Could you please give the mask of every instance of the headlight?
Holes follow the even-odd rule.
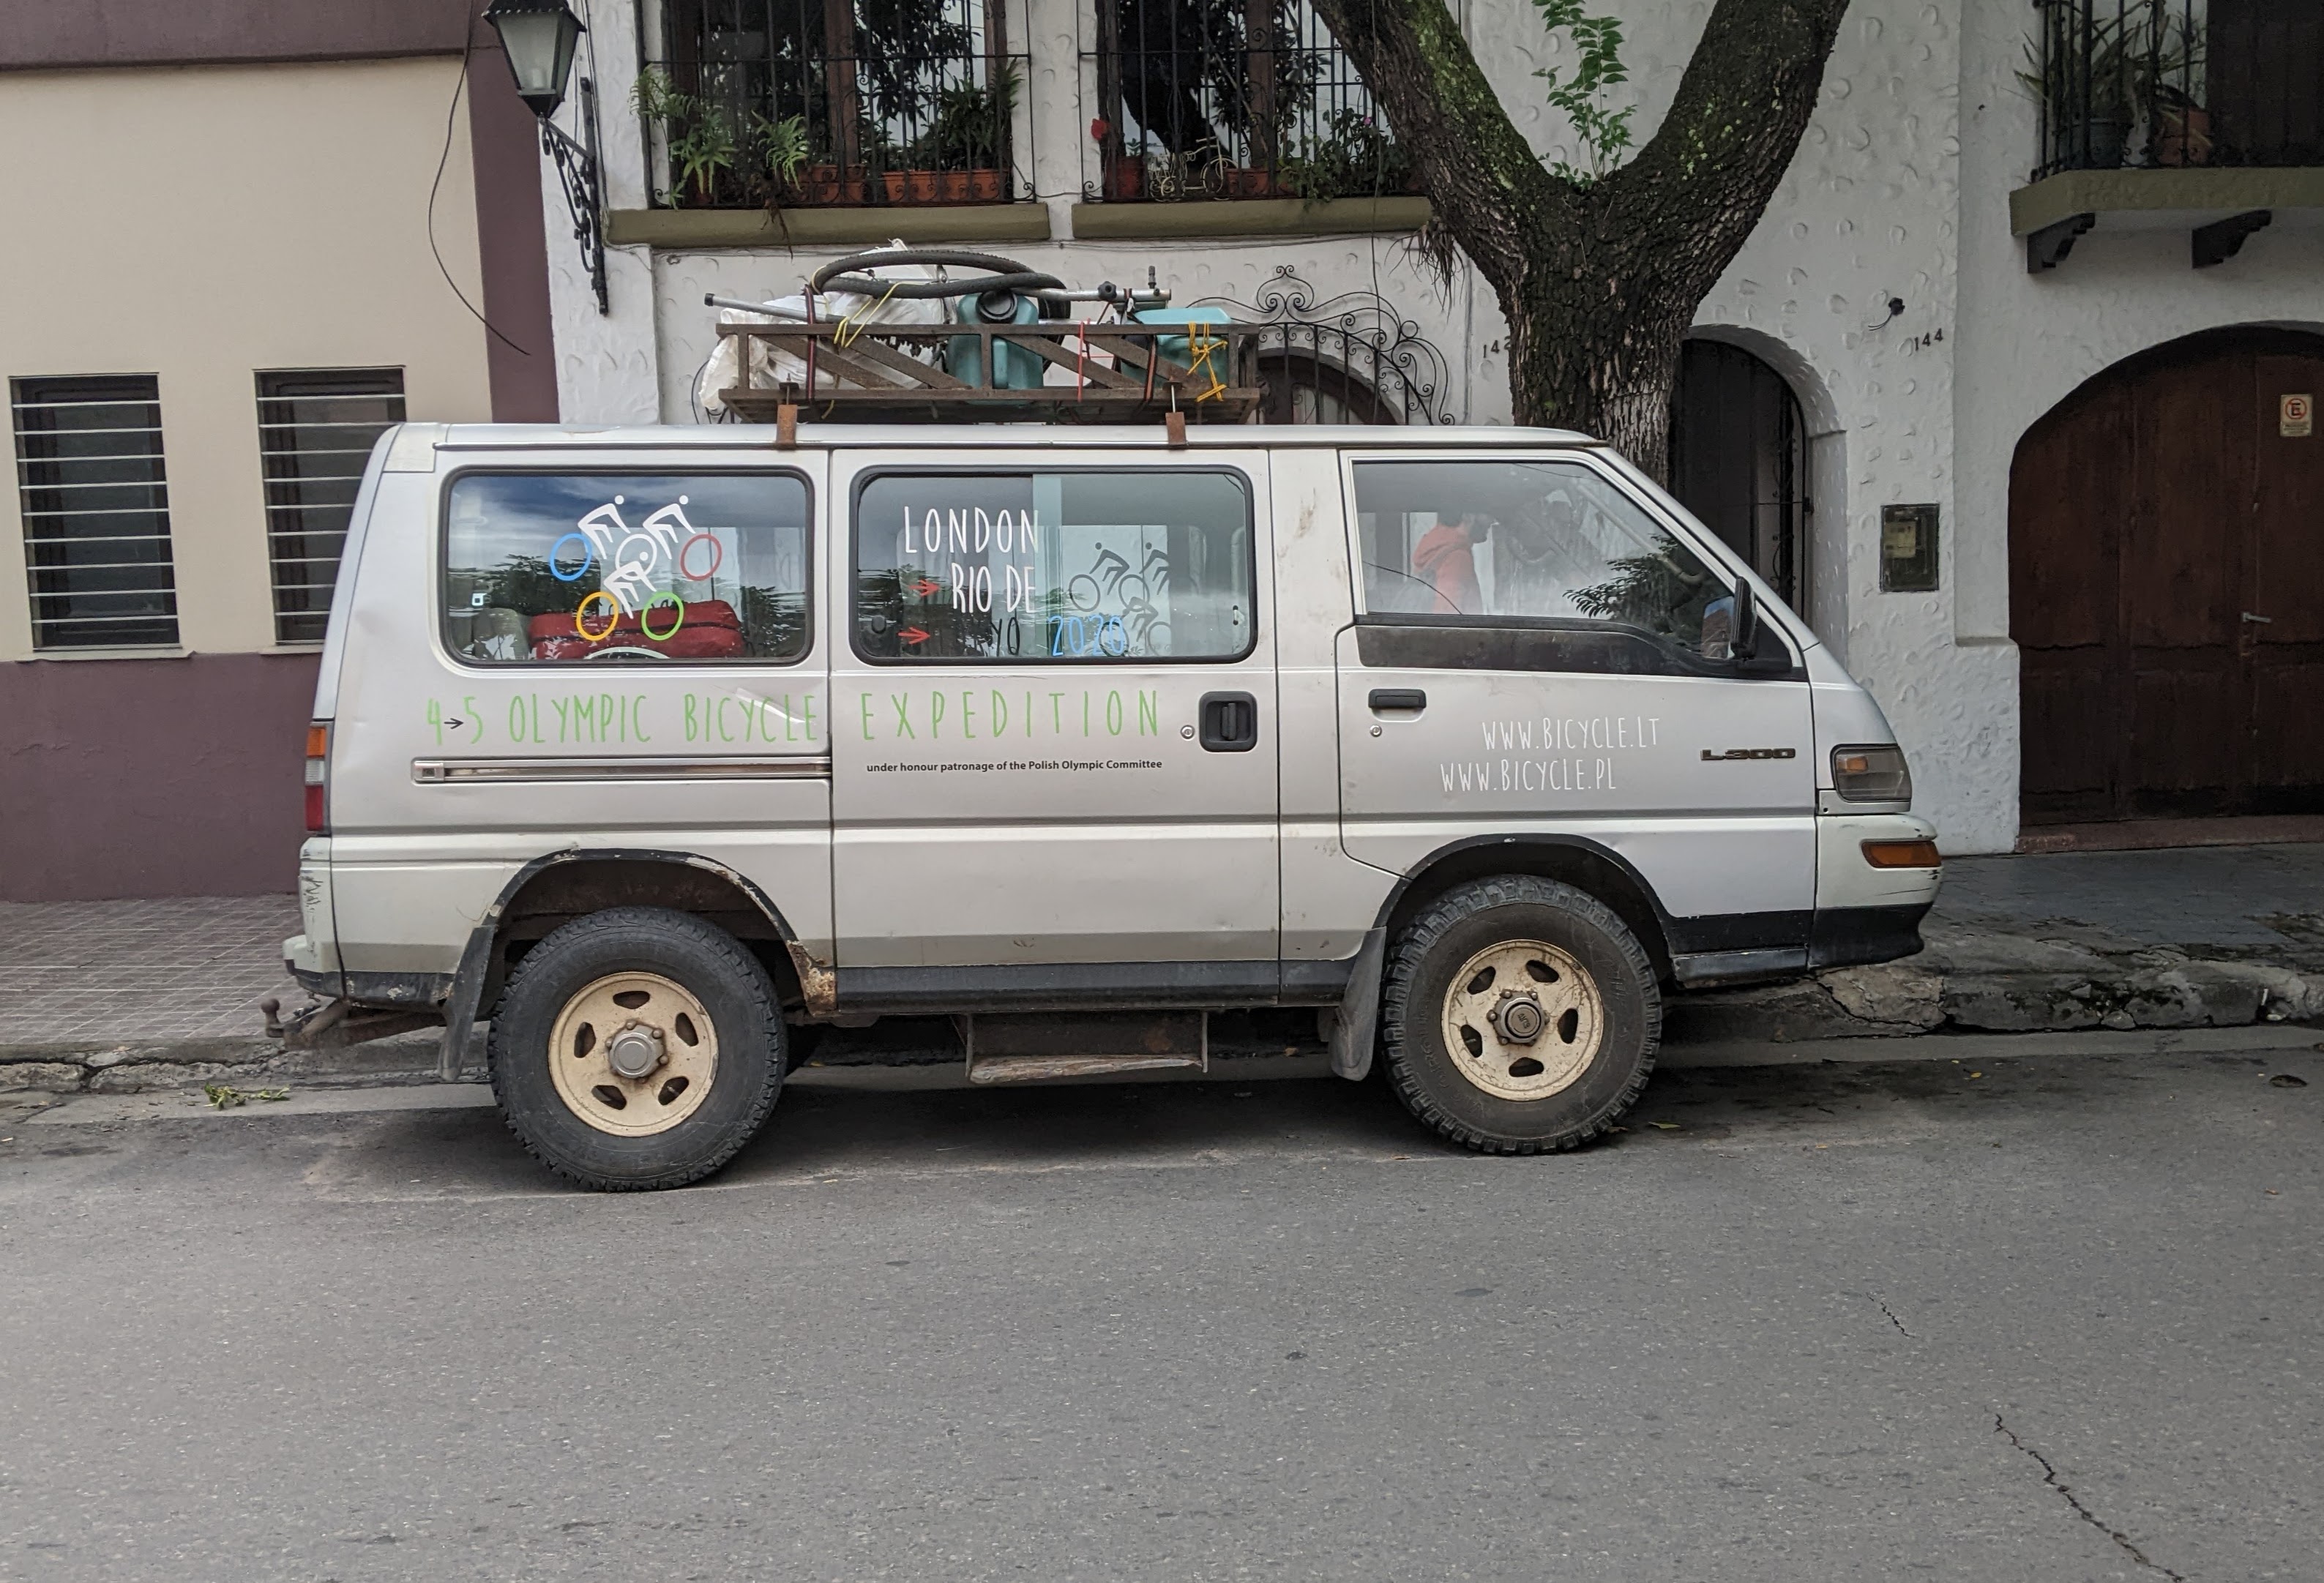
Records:
[[[1839,747],[1832,751],[1833,787],[1840,797],[1853,801],[1893,803],[1909,803],[1912,794],[1910,776],[1904,753],[1897,746],[1886,745]]]

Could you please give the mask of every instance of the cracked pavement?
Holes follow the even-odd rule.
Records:
[[[702,1189],[629,1199],[567,1194],[532,1169],[489,1110],[406,1108],[77,1122],[0,1107],[0,1219],[10,1256],[0,1388],[0,1577],[49,1579],[904,1578],[1725,1579],[2312,1579],[2324,1550],[2324,1052],[2284,1051],[1691,1069],[1662,1074],[1613,1145],[1556,1159],[1485,1160],[1434,1147],[1377,1088],[1310,1080],[1020,1092],[797,1091],[733,1168]]]

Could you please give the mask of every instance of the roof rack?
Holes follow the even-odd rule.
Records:
[[[1263,394],[1247,378],[1264,325],[1227,323],[1216,309],[1167,313],[1170,293],[1150,281],[1145,289],[1073,289],[1012,259],[955,249],[895,246],[837,260],[816,271],[803,297],[761,304],[712,296],[707,305],[746,312],[749,321],[721,321],[722,365],[740,381],[715,392],[717,404],[745,420],[950,420],[1153,421],[1248,422]],[[899,265],[921,267],[926,278],[882,278],[871,272]],[[1111,319],[1074,318],[1074,304],[1100,303]],[[962,279],[945,272],[956,266],[982,272]]]
[[[731,387],[719,393],[724,406],[747,420],[773,421],[785,405],[811,419],[845,420],[965,419],[1037,416],[1060,420],[1123,421],[1181,412],[1193,421],[1246,421],[1260,402],[1259,388],[1228,382],[1249,361],[1247,347],[1265,328],[1256,325],[1168,326],[1064,323],[925,327],[845,323],[720,324],[716,333],[745,342],[734,361],[747,381],[775,361],[751,354],[748,342],[762,342],[803,367],[804,379]],[[1005,347],[1019,350],[1071,377],[1047,376],[1039,385],[995,385],[992,377]],[[951,364],[971,364],[972,379],[955,375],[933,358],[913,357],[908,348],[942,352]]]

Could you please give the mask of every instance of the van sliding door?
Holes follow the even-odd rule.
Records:
[[[835,882],[842,1002],[890,1005],[918,994],[970,1006],[984,989],[1021,1002],[1205,1004],[1274,989],[1278,918],[1275,689],[1265,557],[1255,545],[1268,490],[1265,455],[1214,452],[1088,465],[1046,450],[1016,456],[985,449],[901,468],[867,463],[834,484],[853,521],[833,603],[847,630],[834,675]]]

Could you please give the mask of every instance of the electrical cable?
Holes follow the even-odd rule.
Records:
[[[529,356],[532,354],[493,324],[468,299],[452,276],[443,258],[437,240],[434,210],[454,139],[456,115],[467,78],[473,53],[475,20],[472,16],[465,40],[460,67],[447,114],[443,143],[429,198],[426,214],[426,229],[429,248],[444,281],[465,308],[493,336],[521,355]],[[482,250],[479,237],[479,263]]]

